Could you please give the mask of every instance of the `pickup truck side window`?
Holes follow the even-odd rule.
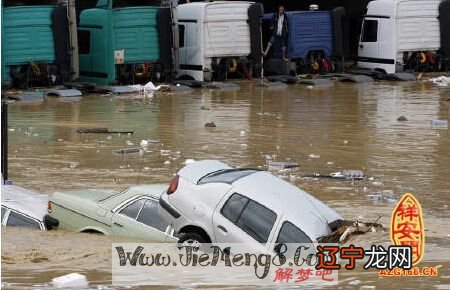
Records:
[[[139,212],[144,204],[145,200],[144,199],[140,199],[136,201],[135,201],[123,208],[119,213],[127,216],[133,219],[136,219],[138,215]]]
[[[18,226],[31,228],[36,229],[40,229],[40,225],[38,221],[34,220],[23,215],[15,212],[11,211],[8,218],[6,226]]]
[[[260,204],[237,193],[234,193],[224,205],[220,213],[260,243],[266,243],[277,216],[274,212]]]
[[[301,230],[288,221],[285,221],[282,226],[279,234],[277,239],[277,243],[312,243],[311,239]]]
[[[364,42],[377,42],[378,22],[378,20],[369,20],[365,19],[364,22],[363,26],[362,37],[361,41]]]
[[[155,228],[159,230],[160,231],[165,232],[167,228],[168,224],[162,220],[158,213],[158,204],[157,202],[153,200],[147,199],[143,207],[138,216],[137,221],[141,222],[147,225]]]

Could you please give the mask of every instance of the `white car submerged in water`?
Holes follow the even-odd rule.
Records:
[[[259,243],[263,246],[275,243],[307,243],[316,242],[322,237],[328,236],[340,225],[343,218],[333,210],[309,194],[295,186],[267,172],[256,169],[240,168],[233,168],[221,162],[213,160],[205,160],[192,163],[181,169],[172,181],[166,193],[162,194],[159,202],[161,215],[174,227],[180,243]]]
[[[1,222],[2,226],[16,226],[44,230],[48,230],[58,226],[58,221],[55,220],[47,215],[47,210],[48,196],[45,194],[41,194],[37,192],[13,185],[4,185],[2,177],[1,192]]]

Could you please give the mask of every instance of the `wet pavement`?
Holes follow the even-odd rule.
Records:
[[[391,211],[403,193],[412,192],[422,204],[426,230],[425,256],[420,266],[440,265],[438,278],[379,278],[375,271],[339,271],[340,289],[374,285],[378,288],[450,289],[450,128],[431,128],[430,122],[435,119],[449,120],[450,116],[450,89],[437,87],[429,82],[380,82],[364,84],[338,83],[323,86],[293,85],[273,89],[257,87],[252,82],[242,81],[240,90],[195,89],[186,92],[158,93],[152,96],[134,95],[130,96],[92,95],[76,98],[62,98],[50,97],[13,103],[9,107],[9,174],[14,184],[50,194],[62,190],[86,188],[120,188],[138,183],[168,182],[187,159],[219,159],[233,166],[267,168],[268,161],[288,161],[300,163],[298,168],[279,170],[275,168],[274,173],[311,193],[347,218],[371,222],[381,216],[379,221],[388,228]],[[74,271],[87,275],[92,284],[106,287],[110,282],[110,243],[118,238],[62,232],[41,233],[20,229],[2,229],[2,284],[9,287],[30,286],[44,287],[54,277]],[[306,178],[302,176],[314,173],[327,174],[346,169],[361,170],[370,178],[360,181]],[[368,234],[350,241],[356,245],[389,244],[389,232]],[[134,134],[90,134],[76,133],[79,128],[103,128],[134,131]],[[140,146],[141,140],[150,140],[145,153],[117,154],[116,150]],[[213,121],[216,127],[204,127]]]

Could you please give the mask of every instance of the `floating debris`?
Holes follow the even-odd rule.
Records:
[[[44,99],[44,92],[38,91],[37,92],[33,91],[27,91],[17,95],[8,95],[7,98],[11,100],[24,101],[43,101]]]
[[[333,178],[337,178],[352,179],[362,179],[364,178],[364,174],[362,171],[358,170],[343,170],[342,172],[338,172],[332,173],[329,175]]]
[[[173,84],[177,86],[180,85],[189,87],[194,88],[200,88],[204,86],[205,84],[204,82],[195,80],[176,80],[172,82],[174,83]]]
[[[269,161],[267,163],[270,171],[271,170],[275,170],[286,169],[297,168],[299,167],[299,163],[290,161],[282,162],[284,161]]]
[[[240,86],[238,84],[230,82],[212,82],[206,84],[206,88],[212,89],[231,90],[236,90],[240,89]]]
[[[73,273],[69,274],[52,279],[52,285],[57,288],[87,288],[89,284],[86,278],[86,276],[76,273]]]
[[[382,217],[378,217],[378,219],[374,222],[365,222],[344,220],[338,221],[340,222],[332,227],[337,229],[332,232],[332,233],[326,236],[319,238],[317,242],[324,243],[344,243],[349,240],[352,236],[364,234],[370,232],[379,232],[385,230],[382,225],[376,222]]]
[[[143,153],[143,148],[141,147],[135,147],[131,148],[126,148],[113,151],[117,154],[125,154],[136,153],[140,153],[142,151]]]
[[[57,89],[55,90],[49,90],[47,93],[48,96],[67,97],[78,97],[82,96],[82,92],[76,89]]]
[[[384,191],[372,194],[366,196],[376,202],[397,202],[397,199],[393,191],[389,190],[382,190]]]
[[[154,144],[158,144],[161,142],[157,140],[146,139],[142,139],[144,140],[141,140],[140,145],[143,147],[150,146],[148,145]]]
[[[441,77],[432,78],[428,80],[432,82],[432,83],[440,87],[446,87],[450,86],[450,77],[440,76]]]
[[[70,162],[69,164],[69,168],[73,169],[77,167],[78,167],[79,163],[80,162]]]
[[[369,83],[374,82],[374,80],[371,76],[363,75],[347,75],[345,76],[340,78],[339,81],[342,82],[346,82],[363,83]]]
[[[347,284],[354,286],[354,285],[358,285],[362,283],[362,281],[358,280],[353,280],[351,281]]]
[[[388,74],[383,77],[387,80],[400,81],[412,81],[416,80],[416,77],[411,73],[391,73],[393,74]],[[420,79],[421,75],[420,77],[419,75],[417,79]]]
[[[444,120],[434,119],[436,120],[432,120],[430,123],[431,128],[436,129],[447,129],[448,127],[448,120]]]
[[[268,76],[267,79],[271,82],[275,82],[279,81],[280,82],[293,84],[291,83],[297,83],[298,81],[297,77],[289,75],[276,75],[272,76]]]
[[[135,132],[131,130],[120,130],[114,129],[110,130],[107,128],[79,128],[78,130],[77,128],[77,133],[81,133],[85,134],[87,133],[100,134],[122,134],[132,134]]]
[[[209,128],[215,128],[216,126],[217,125],[213,122],[209,122],[205,124],[204,127]]]
[[[307,156],[311,159],[319,159],[320,157],[320,155],[314,154],[310,154]]]
[[[160,85],[156,86],[150,81],[144,85],[140,85],[140,84],[128,86],[129,87],[130,87],[132,91],[130,92],[133,92],[133,90],[137,92],[140,92],[144,94],[150,94],[156,91],[170,91],[170,86],[168,85]]]
[[[171,161],[168,160],[164,162],[164,165],[168,165],[171,164]]]
[[[201,108],[199,109],[204,110],[209,110],[211,109],[205,106],[201,106]]]
[[[162,156],[166,156],[170,155],[171,150],[166,150],[162,149],[161,151],[160,149],[160,153]]]
[[[399,116],[397,119],[397,121],[402,122],[408,121],[407,117],[403,116]]]
[[[357,180],[364,179],[365,177],[364,173],[360,170],[345,170],[341,171],[323,175],[319,173],[315,173],[311,174],[303,175],[303,177],[322,178],[329,178],[353,180]]]
[[[332,81],[328,79],[302,79],[298,82],[301,84],[306,84],[308,89],[312,89],[314,85],[315,86],[326,85],[331,85],[332,83]]]

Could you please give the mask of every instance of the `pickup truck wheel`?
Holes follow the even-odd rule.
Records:
[[[182,245],[189,246],[194,246],[200,248],[202,244],[203,244],[207,243],[207,239],[202,235],[194,232],[189,232],[191,233],[185,233],[180,236],[178,243]]]

